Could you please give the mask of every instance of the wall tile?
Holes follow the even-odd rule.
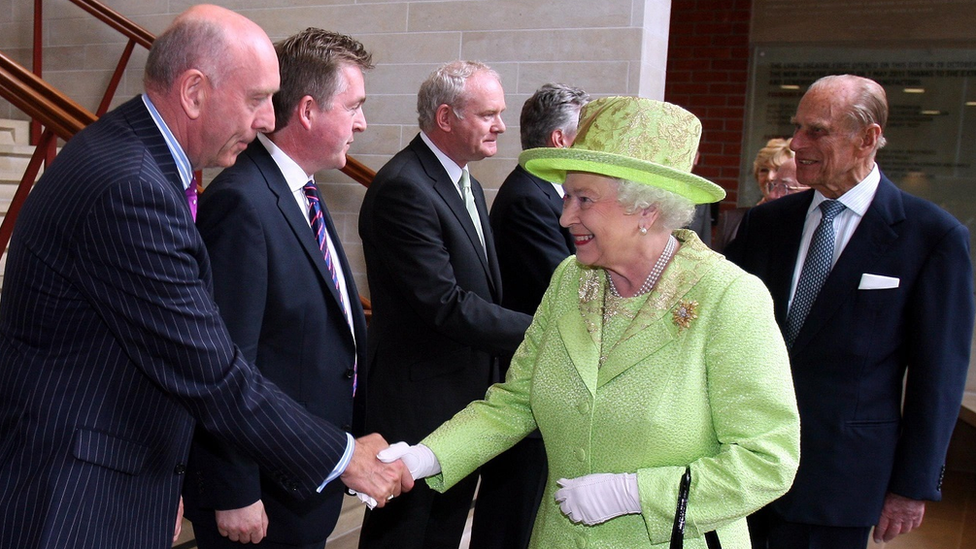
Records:
[[[537,0],[529,2],[522,0],[496,0],[472,2],[418,2],[411,5],[408,27],[411,31],[446,30],[469,31],[491,29],[535,29],[544,28],[553,29],[625,27],[632,25],[632,6],[630,0],[608,0],[595,4],[590,0]]]
[[[462,55],[466,58],[491,62],[497,60],[549,61],[599,61],[639,59],[641,34],[639,29],[631,28],[611,29],[566,29],[561,31],[558,40],[553,40],[552,30],[520,31],[492,31],[464,33]]]

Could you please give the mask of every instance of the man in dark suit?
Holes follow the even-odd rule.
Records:
[[[467,173],[468,163],[496,154],[496,137],[506,129],[500,115],[505,107],[504,94],[497,74],[481,63],[457,61],[438,68],[422,85],[417,99],[421,133],[381,169],[368,190],[361,209],[359,230],[363,241],[373,311],[368,340],[368,385],[366,427],[390,439],[415,444],[471,401],[483,397],[488,385],[497,379],[497,355],[513,353],[529,324],[530,316],[501,307],[502,286],[483,192],[479,183]],[[457,548],[476,484],[475,474],[444,494],[436,494],[421,482],[413,492],[381,510],[367,511],[361,534],[360,548]]]
[[[362,390],[356,366],[365,363],[365,320],[352,273],[327,209],[312,183],[316,172],[343,167],[353,135],[367,128],[362,109],[365,96],[363,71],[372,68],[370,55],[358,41],[341,34],[310,28],[276,44],[282,85],[273,98],[277,123],[274,133],[259,136],[231,167],[219,174],[201,197],[197,225],[211,257],[215,300],[232,338],[248,361],[310,412],[347,432],[353,429],[353,392]],[[239,548],[243,542],[270,548],[322,548],[337,520],[345,493],[339,483],[329,484],[318,498],[301,502],[280,489],[269,471],[259,469],[255,461],[233,446],[198,427],[188,463],[189,480],[184,490],[187,517],[192,520],[199,549]],[[325,254],[314,231],[308,192],[318,204]]]
[[[212,299],[210,261],[187,204],[192,170],[210,166],[230,166],[258,131],[272,131],[274,124],[271,96],[280,83],[273,45],[258,25],[228,10],[211,5],[191,7],[157,38],[146,62],[146,94],[124,104],[71,139],[28,197],[13,235],[0,308],[0,547],[96,549],[169,548],[195,421],[249,454],[280,486],[300,499],[311,498],[334,478],[381,501],[413,483],[403,465],[387,469],[374,456],[386,443],[377,434],[352,443],[349,434],[306,412],[259,373],[233,344]]]
[[[898,190],[875,165],[876,150],[884,145],[883,129],[888,115],[884,89],[869,79],[848,75],[823,78],[811,86],[798,105],[791,148],[796,152],[797,180],[813,188],[749,210],[727,257],[764,280],[774,298],[776,315],[789,347],[801,422],[801,460],[793,489],[766,509],[769,532],[756,537],[757,546],[775,548],[864,549],[872,525],[876,541],[888,541],[921,525],[926,500],[939,500],[947,445],[958,415],[969,359],[974,314],[972,269],[969,254],[967,229],[942,209]]]
[[[538,178],[517,165],[500,187],[492,206],[490,217],[502,280],[504,307],[532,315],[539,305],[555,268],[576,250],[572,235],[558,223],[562,212],[562,186]],[[544,491],[547,470],[545,448],[537,431],[483,466],[471,534],[471,549],[515,549],[527,547],[535,517]],[[576,136],[580,108],[588,101],[588,95],[581,89],[560,84],[545,84],[524,102],[520,116],[520,134],[522,150],[543,147],[568,148]],[[507,371],[510,355],[502,358],[502,376]]]

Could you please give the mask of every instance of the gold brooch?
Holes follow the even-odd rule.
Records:
[[[691,324],[691,321],[698,318],[697,312],[698,302],[696,301],[685,301],[681,300],[673,313],[673,322],[679,327],[679,331],[683,328],[689,328]]]

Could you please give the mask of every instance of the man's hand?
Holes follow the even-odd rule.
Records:
[[[925,509],[925,501],[915,500],[889,492],[886,495],[880,519],[874,530],[874,539],[876,543],[888,542],[899,535],[904,534],[920,526],[922,522]]]
[[[179,500],[178,510],[177,514],[173,538],[173,545],[177,542],[180,535],[182,531],[182,525],[184,508],[183,504],[182,495]]]
[[[262,500],[258,500],[254,503],[242,508],[230,510],[215,510],[218,533],[232,541],[242,543],[258,543],[267,535],[268,520]]]
[[[376,507],[383,507],[387,501],[411,489],[415,483],[408,469],[399,460],[388,464],[382,462],[376,457],[378,453],[390,445],[378,434],[374,433],[356,440],[356,444],[352,458],[347,468],[340,478],[346,486],[358,492],[372,497],[376,502]]]

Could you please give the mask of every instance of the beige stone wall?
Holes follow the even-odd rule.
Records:
[[[258,22],[275,41],[312,25],[356,36],[373,52],[377,67],[367,75],[366,132],[357,139],[349,153],[376,170],[417,133],[415,101],[420,82],[439,64],[459,58],[488,62],[502,76],[508,108],[503,118],[509,129],[501,138],[497,157],[472,165],[472,172],[484,185],[491,201],[497,188],[514,165],[519,151],[518,114],[524,100],[540,85],[551,80],[581,86],[593,95],[631,94],[660,99],[663,94],[671,0],[464,0],[442,1],[372,0],[213,0]],[[45,0],[45,78],[87,108],[94,111],[126,43],[120,36],[66,0]],[[356,223],[364,189],[338,172],[318,175],[362,292],[368,293]],[[25,64],[30,64],[32,4],[31,0],[4,0],[9,8],[0,10],[0,50]],[[186,0],[103,0],[107,5],[157,34],[178,14],[194,2]],[[117,96],[116,104],[141,92],[141,73],[147,52],[137,47]],[[0,100],[0,117],[20,117]]]

